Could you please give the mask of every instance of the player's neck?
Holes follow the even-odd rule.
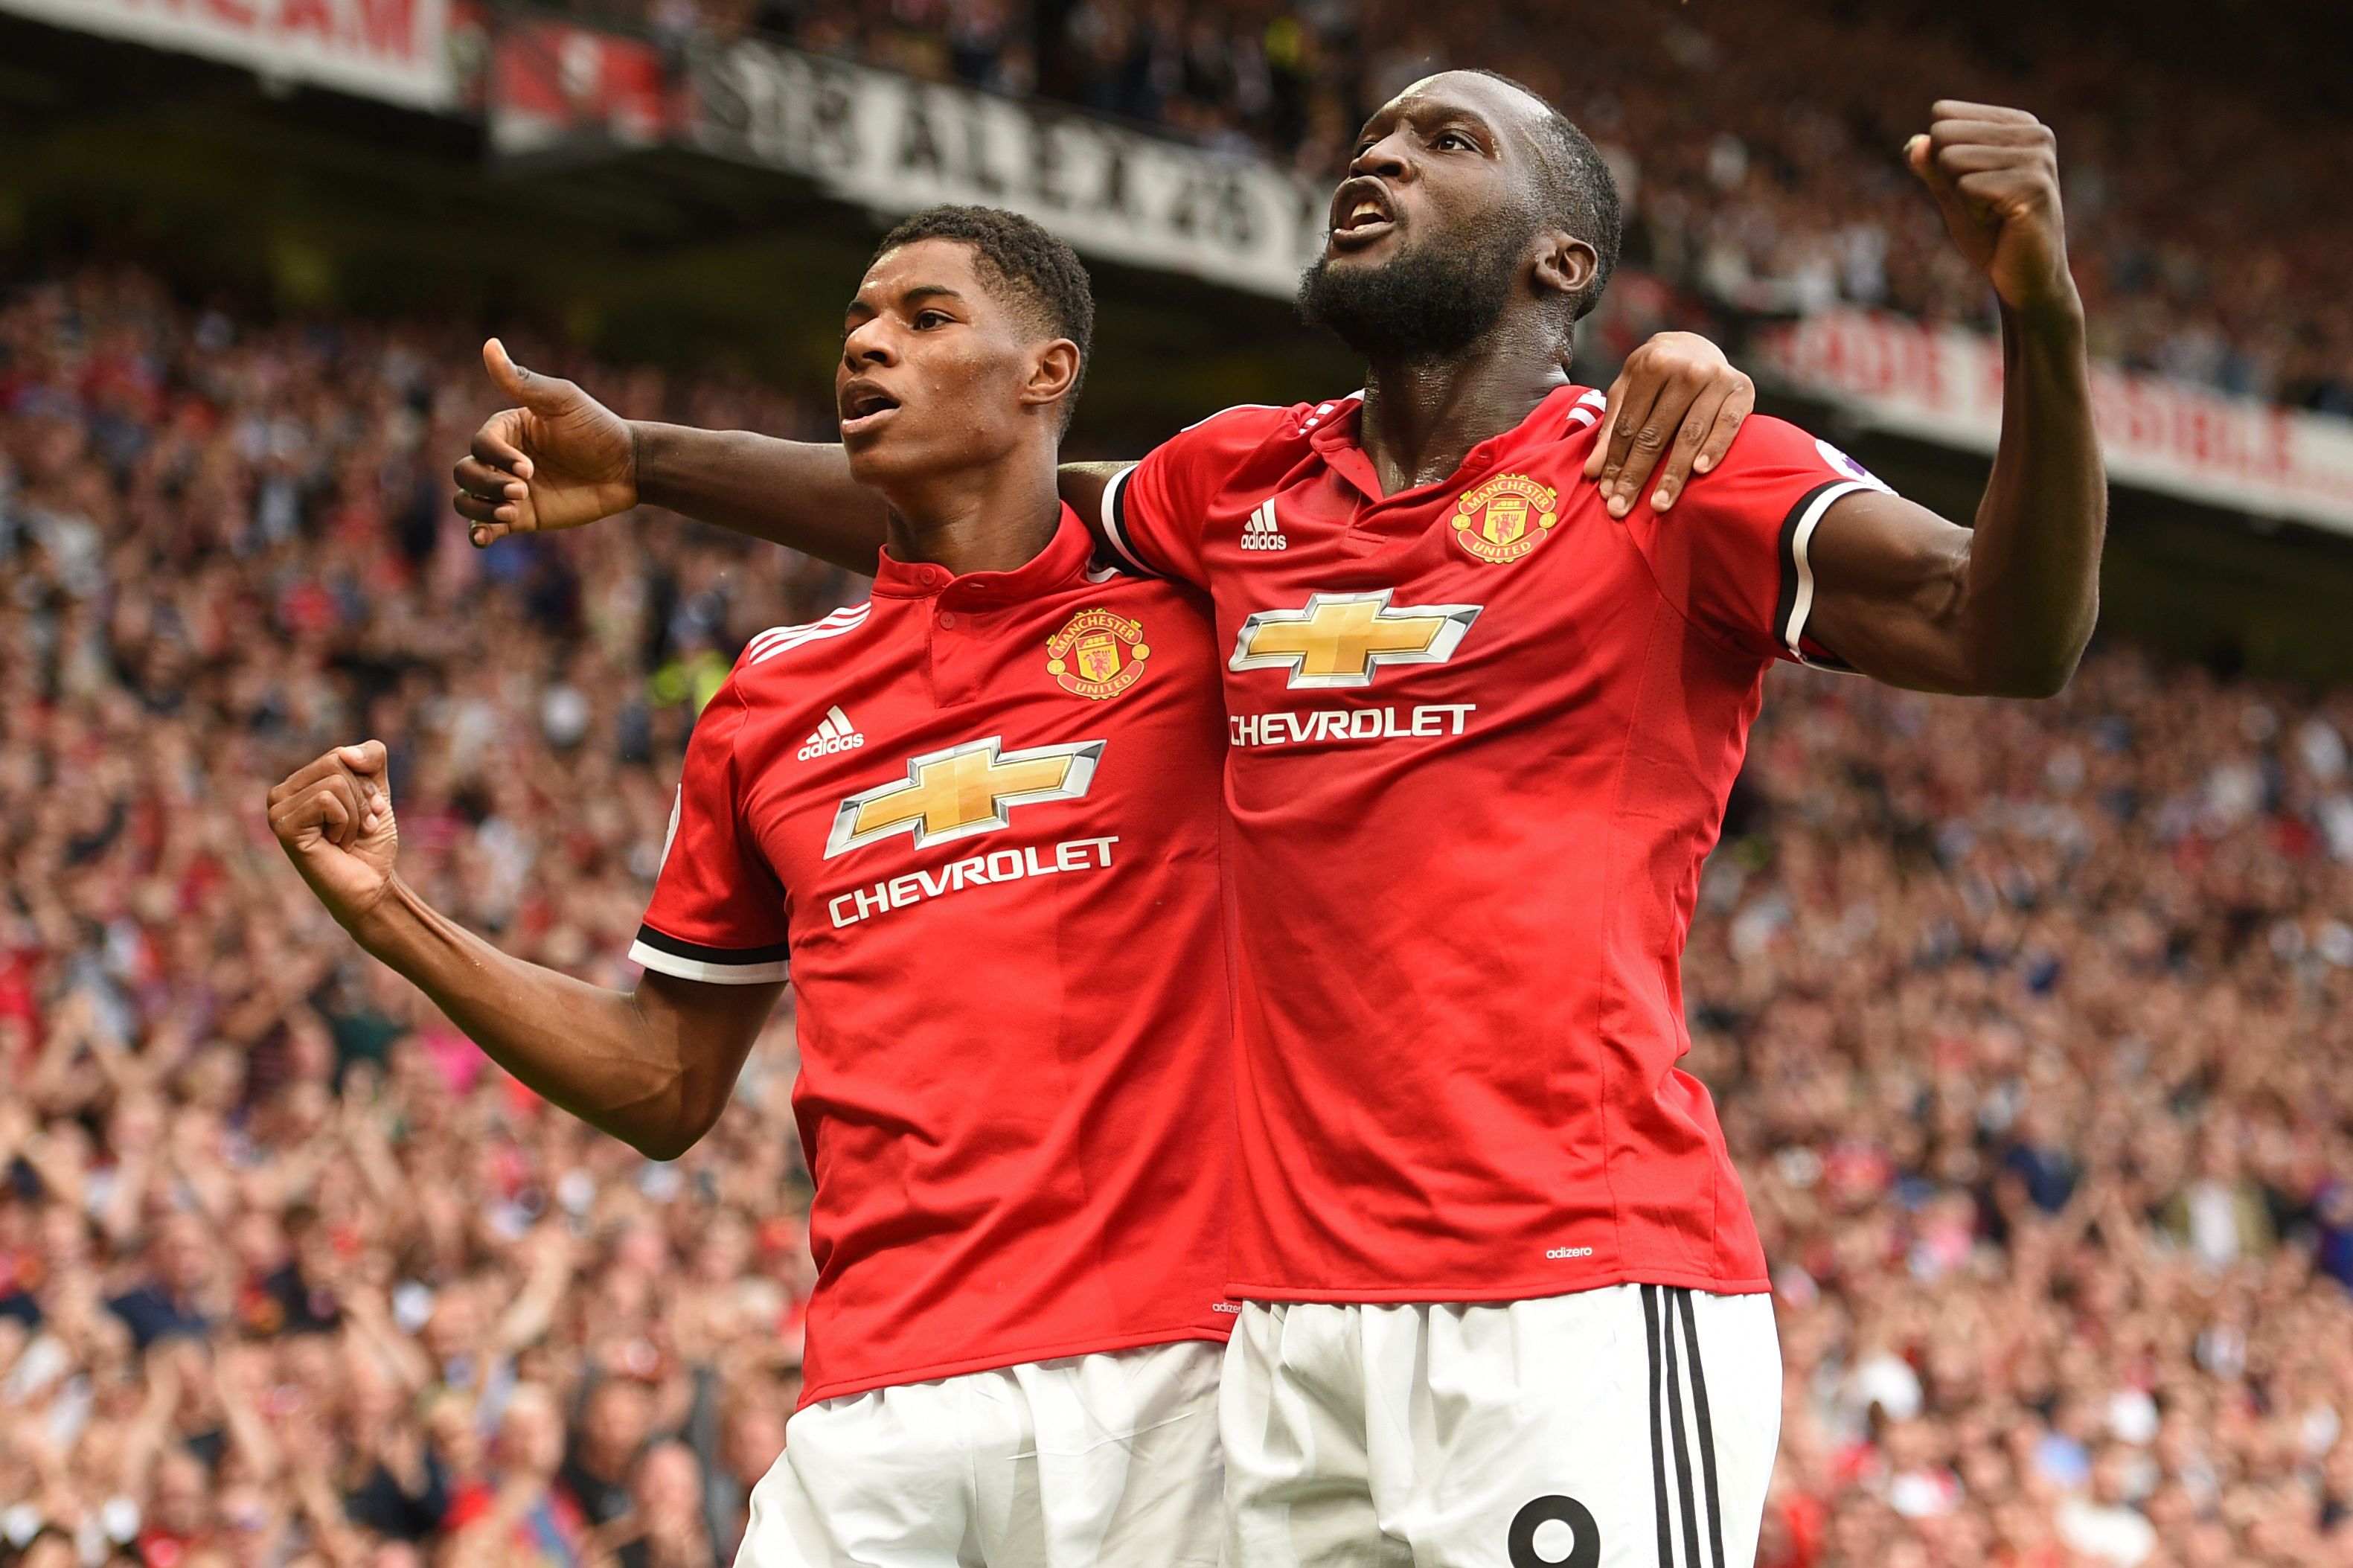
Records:
[[[1518,426],[1546,396],[1569,380],[1555,349],[1507,320],[1469,348],[1452,355],[1369,362],[1359,439],[1387,494],[1440,480],[1454,473],[1474,445]]]
[[[879,486],[890,508],[886,536],[891,555],[903,562],[928,562],[958,574],[1016,570],[1039,554],[1054,538],[1060,518],[1054,451],[1042,454],[1019,453],[984,468],[939,473]]]

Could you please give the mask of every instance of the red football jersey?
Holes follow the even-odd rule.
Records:
[[[1225,674],[1239,1010],[1240,1135],[1232,1293],[1266,1300],[1440,1300],[1522,1299],[1633,1281],[1736,1292],[1767,1289],[1766,1265],[1707,1092],[1675,1064],[1687,1049],[1678,966],[1704,858],[1714,844],[1770,662],[1807,655],[1810,534],[1835,499],[1877,482],[1827,445],[1776,419],[1751,418],[1717,469],[1694,481],[1672,513],[1613,520],[1581,473],[1603,398],[1572,386],[1550,395],[1518,428],[1476,446],[1452,478],[1387,497],[1357,439],[1359,401],[1229,410],[1184,432],[1122,477],[1105,496],[1105,531],[1134,564],[1209,587]]]
[[[1205,607],[1187,589],[1089,570],[1090,535],[1068,510],[1050,548],[1018,571],[964,575],[882,557],[870,603],[754,638],[694,727],[671,840],[633,958],[666,974],[728,984],[791,977],[798,996],[797,1119],[817,1186],[809,1235],[819,1274],[808,1317],[803,1402],[1018,1363],[1194,1338],[1221,1339],[1231,1149],[1231,996],[1221,932],[1221,721]]]

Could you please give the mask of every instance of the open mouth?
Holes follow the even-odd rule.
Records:
[[[1356,246],[1366,244],[1390,232],[1395,227],[1395,211],[1387,191],[1377,180],[1366,178],[1346,182],[1335,195],[1331,228],[1332,241],[1338,246]]]
[[[898,400],[871,382],[857,381],[845,385],[837,399],[840,432],[847,437],[874,428],[901,406]]]

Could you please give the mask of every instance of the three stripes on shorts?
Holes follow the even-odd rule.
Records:
[[[1715,1437],[1701,1360],[1692,1290],[1684,1288],[1641,1285],[1648,1345],[1652,1474],[1660,1568],[1729,1568],[1725,1554]],[[1688,1403],[1697,1438],[1694,1444],[1684,1415]]]

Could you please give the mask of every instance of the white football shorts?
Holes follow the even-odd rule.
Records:
[[[1217,1568],[1223,1511],[1217,1409],[1222,1346],[1195,1341],[1043,1362],[871,1391],[807,1405],[788,1420],[786,1449],[752,1493],[749,1521],[735,1568]]]
[[[1489,1305],[1244,1304],[1228,1351],[1221,1410],[1229,1506],[1227,1568],[1751,1568],[1778,1442],[1782,1373],[1769,1296],[1720,1296],[1666,1287],[1622,1285],[1557,1297]]]

